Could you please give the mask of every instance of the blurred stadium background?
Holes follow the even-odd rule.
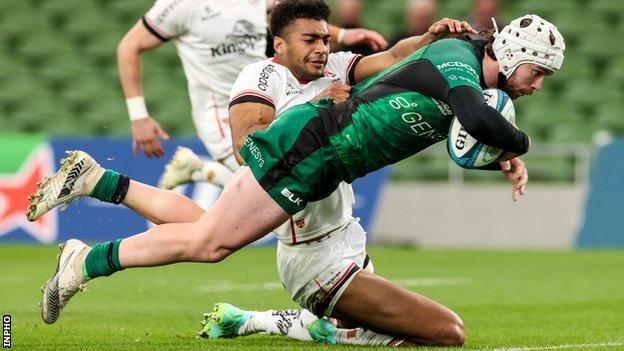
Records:
[[[18,132],[81,135],[127,135],[129,130],[125,107],[119,85],[115,57],[116,46],[123,35],[151,5],[152,1],[136,0],[2,0],[0,4],[0,77],[1,87],[0,106],[2,131]],[[589,145],[597,131],[624,132],[624,121],[620,117],[622,110],[622,85],[624,81],[624,46],[608,45],[608,38],[620,38],[624,32],[623,6],[621,2],[612,0],[526,0],[522,1],[502,0],[500,20],[506,21],[520,14],[535,12],[550,19],[559,26],[567,41],[566,61],[562,71],[548,80],[543,92],[530,99],[518,102],[518,112],[523,126],[535,140],[541,143],[574,144]],[[173,44],[145,54],[144,59],[146,97],[150,110],[171,133],[190,135],[194,133],[192,124],[188,123],[189,108],[184,77]],[[390,38],[404,20],[405,0],[363,0],[362,24]],[[440,0],[437,15],[466,19],[473,2],[468,0]],[[544,179],[571,181],[573,172],[556,171]],[[421,177],[427,179],[440,177],[433,171],[429,173],[415,174],[399,172],[397,178]],[[562,161],[553,168],[566,169],[566,162]],[[440,168],[435,162],[422,169]]]

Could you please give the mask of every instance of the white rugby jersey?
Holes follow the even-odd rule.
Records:
[[[310,101],[322,91],[334,82],[349,84],[354,84],[354,70],[361,56],[346,52],[330,53],[323,77],[307,82],[298,81],[292,73],[275,58],[272,58],[246,66],[236,80],[232,89],[230,106],[244,102],[254,102],[261,103],[274,107],[276,111],[276,117],[290,107]],[[289,221],[275,230],[278,240],[290,244],[310,240],[346,225],[352,216],[352,206],[354,199],[351,185],[343,182],[334,193],[322,200],[309,203],[305,209],[291,217]]]
[[[242,69],[251,63],[265,59],[267,25],[266,20],[267,0],[158,0],[143,18],[143,23],[148,30],[163,41],[174,40],[186,75],[193,116],[199,135],[204,143],[218,142],[225,137],[231,150],[231,139],[227,117],[227,112],[230,92],[233,83]]]

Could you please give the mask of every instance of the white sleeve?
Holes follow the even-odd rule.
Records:
[[[337,52],[329,54],[328,60],[327,67],[341,78],[341,80],[347,84],[352,85],[356,84],[354,77],[355,68],[356,66],[363,56],[359,54],[354,54],[350,52]]]
[[[166,41],[178,36],[185,34],[187,30],[187,25],[193,10],[194,0],[157,0],[154,5],[143,17],[143,23],[149,31],[161,40]]]
[[[280,92],[284,90],[283,85],[284,79],[280,79],[280,73],[277,68],[277,64],[265,59],[265,61],[254,63],[245,67],[238,76],[230,92],[230,107],[236,104],[246,102],[253,102],[265,104],[274,108],[280,96]]]

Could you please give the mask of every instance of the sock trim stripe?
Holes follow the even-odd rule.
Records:
[[[129,188],[130,178],[122,174],[120,174],[119,180],[114,192],[112,196],[111,202],[115,204],[120,204],[124,199],[128,191]]]
[[[115,270],[115,266],[113,260],[113,256],[114,242],[110,242],[108,243],[107,254],[107,261],[110,268],[110,269],[114,271]]]
[[[116,270],[123,270],[123,268],[120,263],[119,258],[119,247],[123,239],[118,239],[114,241],[113,246],[113,252],[112,261],[114,266],[112,267]]]

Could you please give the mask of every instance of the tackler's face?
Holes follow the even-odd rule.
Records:
[[[535,91],[539,91],[542,87],[545,77],[552,74],[552,72],[538,65],[531,63],[525,63],[518,66],[511,76],[506,81],[504,85],[504,90],[513,100],[525,95],[532,95]]]
[[[276,48],[277,53],[282,63],[300,80],[313,80],[322,77],[326,66],[330,50],[329,45],[330,37],[327,22],[323,20],[307,19],[300,18],[294,21],[284,30],[284,35]]]

